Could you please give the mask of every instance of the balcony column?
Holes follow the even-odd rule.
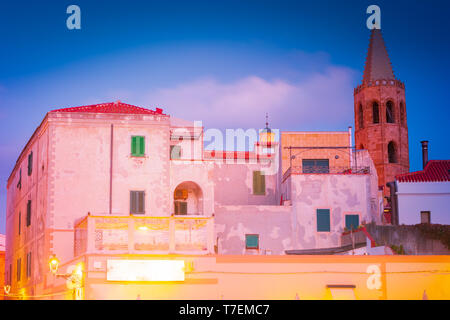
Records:
[[[128,253],[130,254],[135,252],[134,243],[135,223],[135,219],[132,217],[126,220],[128,220]]]
[[[169,253],[175,253],[175,219],[173,215],[172,214],[169,218]]]

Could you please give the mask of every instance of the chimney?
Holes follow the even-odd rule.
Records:
[[[422,147],[422,152],[423,164],[423,168],[425,168],[425,167],[428,162],[428,141],[421,141]]]

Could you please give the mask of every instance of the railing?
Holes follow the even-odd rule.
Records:
[[[306,167],[298,166],[294,166],[287,169],[283,176],[283,181],[291,175],[308,174],[344,174],[342,175],[349,174],[370,174],[370,167],[364,166],[354,166],[336,167],[314,166],[304,166]]]
[[[133,216],[92,216],[88,215],[76,224],[74,235],[74,252],[75,256],[87,253],[136,254],[205,254],[214,253],[214,217],[200,216],[137,217]]]

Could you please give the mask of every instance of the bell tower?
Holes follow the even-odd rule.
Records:
[[[399,174],[409,172],[409,158],[408,135],[404,83],[395,78],[380,29],[372,29],[362,84],[354,89],[355,138],[356,149],[367,149],[376,167],[378,176],[379,186],[383,188],[385,197],[389,195],[389,189],[385,184],[395,180],[395,176]]]

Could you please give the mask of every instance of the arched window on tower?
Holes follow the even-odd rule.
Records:
[[[361,104],[359,104],[358,115],[359,127],[360,129],[364,128],[364,122],[363,113],[363,109]]]
[[[401,124],[405,125],[406,123],[405,111],[405,106],[403,102],[400,102],[400,118]]]
[[[395,143],[392,140],[388,145],[388,159],[389,163],[397,163],[397,152]]]
[[[394,105],[392,101],[388,101],[386,104],[386,122],[389,123],[395,123],[394,110]]]
[[[373,110],[373,123],[375,124],[379,123],[379,106],[377,102],[373,102],[372,108]]]

